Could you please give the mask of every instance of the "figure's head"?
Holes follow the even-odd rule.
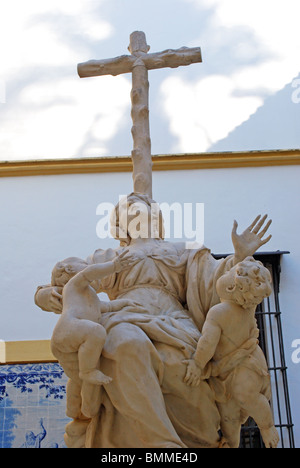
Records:
[[[164,229],[162,213],[158,204],[147,195],[136,193],[132,193],[122,199],[121,199],[114,209],[111,215],[111,233],[114,238],[120,241],[121,246],[129,245],[132,239],[142,238],[147,239],[147,238],[164,239]]]
[[[246,259],[235,266],[228,272],[219,279],[216,286],[217,292],[220,298],[226,300],[226,299],[234,301],[245,309],[255,307],[262,302],[264,298],[270,296],[272,289],[272,279],[269,271],[261,262],[257,261],[252,257],[247,257]]]
[[[69,280],[79,272],[83,270],[88,266],[87,262],[79,258],[75,257],[71,257],[57,263],[53,269],[52,273],[51,282],[52,286],[65,286]]]

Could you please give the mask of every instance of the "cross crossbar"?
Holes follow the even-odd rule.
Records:
[[[132,130],[133,142],[134,143],[132,152],[134,191],[140,193],[146,194],[152,197],[152,165],[150,131],[149,120],[149,93],[148,70],[167,68],[175,68],[192,64],[202,62],[201,50],[199,47],[193,48],[183,47],[175,50],[169,49],[161,52],[148,54],[150,47],[147,45],[145,33],[138,31],[131,34],[129,49],[131,55],[124,55],[110,59],[100,60],[93,60],[83,63],[78,64],[78,73],[81,78],[109,75],[117,76],[121,74],[132,73],[132,89],[131,93],[132,109],[131,113],[133,124]]]
[[[187,66],[194,63],[198,63],[202,61],[201,51],[200,47],[192,48],[183,47],[175,50],[170,49],[157,53],[142,55],[142,60],[146,68],[149,70],[164,68],[176,68],[180,66]],[[78,64],[78,73],[81,78],[109,75],[115,76],[132,72],[136,61],[136,57],[127,55],[123,55],[112,59],[96,60],[91,60],[87,62]]]

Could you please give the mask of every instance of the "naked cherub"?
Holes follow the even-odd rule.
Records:
[[[83,381],[96,385],[109,384],[112,379],[101,372],[97,367],[98,363],[106,338],[106,331],[100,323],[102,312],[116,312],[128,306],[136,308],[137,304],[127,300],[116,300],[109,302],[100,301],[93,284],[97,290],[98,281],[115,272],[119,272],[132,265],[132,260],[126,259],[126,250],[113,261],[100,264],[89,265],[82,259],[74,257],[63,260],[54,267],[52,274],[52,285],[63,287],[63,307],[62,314],[54,330],[51,342],[52,353],[60,362],[68,359],[67,355],[78,352],[79,378]],[[68,376],[73,379],[73,375]]]
[[[279,441],[278,433],[274,425],[273,418],[269,402],[271,396],[270,379],[265,358],[258,344],[258,337],[259,333],[255,317],[255,310],[258,304],[271,294],[271,275],[261,262],[255,261],[253,257],[248,257],[219,279],[216,287],[221,303],[211,308],[207,316],[197,348],[192,360],[187,361],[188,367],[184,381],[189,385],[196,386],[200,384],[200,379],[210,378],[210,382],[215,391],[218,407],[221,417],[221,431],[230,448],[238,448],[240,441],[240,432],[241,426],[250,416],[254,419],[260,430],[266,448],[276,448]]]

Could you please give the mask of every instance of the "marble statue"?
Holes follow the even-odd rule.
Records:
[[[97,447],[114,448],[133,447],[137,448],[202,447],[215,448],[225,444],[219,435],[221,417],[214,392],[207,380],[202,380],[197,387],[187,385],[184,381],[186,374],[186,360],[190,360],[194,355],[208,311],[220,301],[215,287],[217,281],[245,256],[252,255],[266,241],[262,235],[267,229],[262,227],[266,217],[254,221],[240,236],[233,228],[235,254],[225,259],[215,260],[208,249],[204,247],[194,250],[186,250],[185,244],[165,242],[160,236],[163,229],[158,230],[156,238],[138,238],[134,232],[127,231],[126,245],[116,249],[98,250],[86,260],[89,265],[106,264],[126,250],[126,258],[132,258],[132,267],[123,271],[115,272],[100,281],[97,292],[106,292],[111,300],[124,299],[143,305],[145,311],[139,312],[128,309],[121,313],[113,311],[102,313],[101,322],[107,334],[101,358],[101,371],[113,380],[108,384],[93,389],[97,402],[98,413],[91,419],[78,412],[66,429],[65,441],[69,447]],[[127,204],[122,203],[122,212],[114,216],[116,237],[125,229],[124,208],[131,214],[130,207],[139,200],[149,209],[149,218],[152,200],[146,195],[132,193],[127,198]],[[62,298],[53,297],[51,285],[38,288],[35,301],[42,309],[51,311],[54,303],[57,310],[62,308]],[[78,357],[75,352],[74,358],[60,361],[66,373],[78,371]]]
[[[241,426],[250,416],[254,419],[260,430],[266,448],[276,448],[279,441],[279,435],[274,425],[272,413],[269,403],[271,396],[270,378],[265,358],[258,342],[259,331],[255,317],[256,306],[272,293],[271,282],[271,275],[261,262],[255,261],[253,257],[249,257],[237,264],[217,281],[216,290],[221,302],[209,310],[195,354],[191,360],[187,361],[187,372],[184,380],[188,385],[199,386],[201,379],[210,379],[211,384],[214,389],[217,403],[221,418],[221,431],[228,444],[232,448],[239,448]]]
[[[220,278],[270,240],[271,236],[265,237],[272,221],[259,215],[241,235],[237,231],[238,225],[235,221],[232,232],[234,254],[225,259],[215,260],[206,246],[187,250],[185,243],[165,242],[162,214],[159,210],[154,217],[152,206],[159,206],[152,198],[152,168],[148,97],[148,70],[166,67],[174,67],[201,62],[200,48],[171,50],[150,55],[144,32],[135,32],[131,35],[129,50],[131,55],[79,64],[78,69],[80,77],[97,76],[108,74],[132,73],[132,131],[134,147],[132,152],[133,170],[133,192],[117,204],[111,218],[112,233],[120,245],[114,249],[97,250],[82,263],[87,268],[78,272],[81,278],[86,278],[86,271],[97,271],[96,293],[105,292],[111,301],[124,301],[121,312],[109,304],[97,317],[91,312],[86,294],[73,292],[67,277],[61,282],[55,278],[52,284],[38,287],[35,297],[36,304],[43,310],[62,314],[62,321],[69,305],[79,304],[80,321],[92,319],[91,329],[98,325],[106,329],[105,341],[97,348],[98,362],[93,360],[95,349],[91,351],[91,360],[84,368],[95,367],[110,379],[108,384],[101,376],[101,386],[86,380],[80,363],[77,347],[82,342],[70,337],[62,343],[70,342],[72,352],[59,353],[59,360],[66,373],[70,377],[67,394],[67,413],[73,420],[66,426],[65,441],[67,446],[73,448],[221,448],[230,446],[237,432],[220,436],[222,416],[212,383],[215,376],[199,379],[197,387],[186,382],[187,362],[194,358],[208,312],[221,301],[215,286]],[[124,268],[111,267],[121,260]],[[78,321],[79,336],[85,332]],[[140,208],[139,216],[134,208],[138,203]],[[89,273],[87,278],[96,278]],[[137,223],[141,227],[137,233]]]

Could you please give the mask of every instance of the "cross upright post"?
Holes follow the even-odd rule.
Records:
[[[149,117],[149,91],[148,70],[170,67],[175,68],[192,64],[202,62],[201,50],[199,47],[193,48],[182,47],[176,50],[166,50],[162,52],[148,54],[150,48],[147,44],[145,33],[138,31],[134,31],[130,37],[130,44],[128,48],[131,55],[124,55],[112,59],[98,60],[94,60],[84,63],[78,64],[78,73],[81,78],[96,76],[111,75],[115,76],[121,74],[128,73],[132,73],[132,83],[131,100],[132,104],[131,115],[133,123],[132,129],[133,145],[132,153],[134,192],[146,194],[152,198],[152,164],[150,130]]]

